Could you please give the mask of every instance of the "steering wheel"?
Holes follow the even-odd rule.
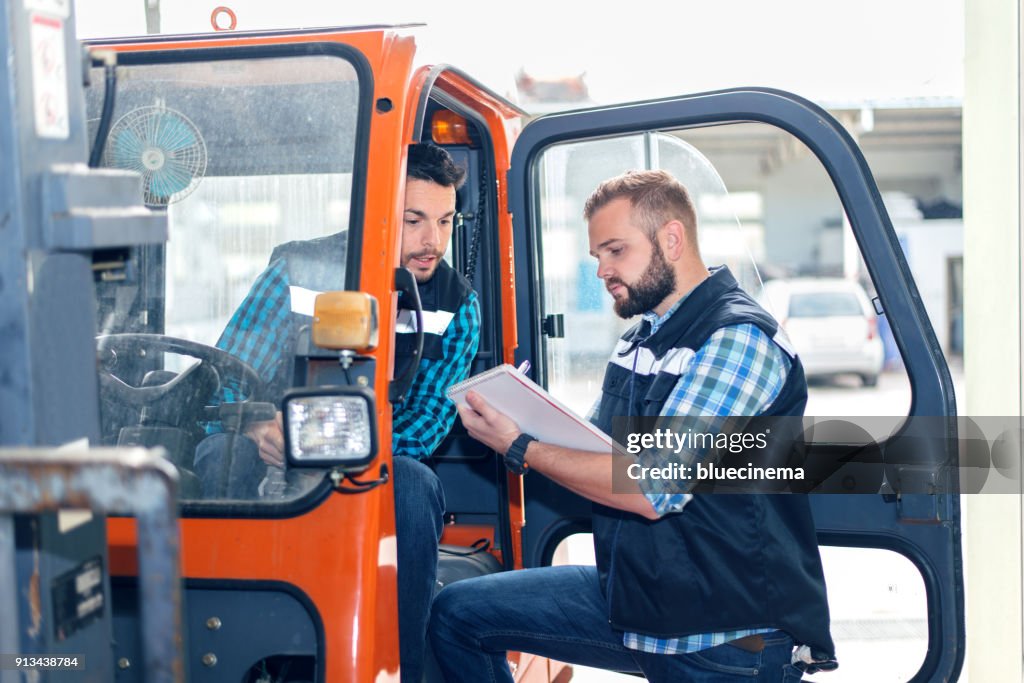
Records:
[[[194,470],[193,460],[196,446],[205,435],[203,422],[218,420],[237,429],[245,419],[267,413],[273,418],[274,405],[255,402],[266,390],[265,384],[253,368],[226,351],[192,341],[159,334],[123,333],[97,337],[99,380],[104,434],[120,445],[163,446],[167,457],[177,468],[180,476],[179,495],[187,500],[201,497],[202,485]],[[180,373],[156,369],[139,376],[145,367],[161,367],[154,355],[165,352],[194,357],[199,361]],[[211,410],[207,406],[229,379],[246,397],[241,401],[225,403]],[[138,360],[155,359],[139,365]]]
[[[226,351],[200,343],[160,334],[133,333],[97,336],[100,389],[113,402],[139,409],[143,414],[143,420],[153,424],[170,425],[181,425],[192,416],[200,415],[203,408],[218,389],[224,386],[226,380],[233,379],[246,389],[244,403],[252,402],[265,391],[264,382],[252,367]],[[163,351],[197,358],[200,362],[174,376],[154,385],[132,386],[115,375],[118,365],[129,359],[134,360]]]

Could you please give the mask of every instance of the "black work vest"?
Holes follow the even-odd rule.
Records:
[[[664,638],[756,628],[777,628],[789,633],[797,642],[833,654],[825,586],[813,520],[805,494],[696,494],[682,511],[656,520],[595,504],[593,525],[597,563],[602,587],[609,605],[609,621],[615,629]],[[779,345],[793,362],[786,382],[765,415],[802,415],[806,402],[806,384],[802,366],[778,332],[776,321],[741,289],[727,268],[718,268],[694,290],[656,333],[644,339],[647,325],[637,325],[624,334],[606,370],[597,426],[611,434],[614,416],[658,416],[689,359],[719,328],[747,323],[756,325]],[[636,376],[632,371],[633,354],[651,363],[638,363]]]
[[[424,334],[422,358],[436,360],[443,359],[443,338],[454,317],[472,291],[470,282],[442,260],[430,280],[425,283],[418,283],[418,290],[423,313]],[[415,349],[416,335],[416,313],[406,307],[405,296],[399,298],[399,312],[396,329],[396,378],[403,375]]]

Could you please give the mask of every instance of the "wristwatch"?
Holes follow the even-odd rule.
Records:
[[[537,441],[535,437],[525,433],[521,433],[513,442],[504,456],[506,467],[515,474],[523,474],[529,470],[529,466],[525,461],[526,450],[530,442]]]

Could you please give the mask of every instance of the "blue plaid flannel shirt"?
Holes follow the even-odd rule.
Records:
[[[480,323],[479,299],[472,290],[455,314],[444,335],[442,343],[443,359],[421,359],[419,368],[404,402],[393,407],[392,454],[422,459],[430,456],[451,428],[456,415],[456,406],[444,396],[446,388],[466,378],[478,347]],[[291,298],[287,273],[284,262],[278,259],[269,265],[257,279],[227,325],[216,345],[251,365],[258,375],[274,387],[291,387],[291,378],[287,376],[291,365],[292,345]],[[270,396],[275,402],[281,396]],[[230,389],[224,393],[230,398]]]
[[[729,416],[751,416],[761,414],[780,393],[790,367],[790,360],[767,335],[754,325],[744,324],[722,328],[715,332],[697,352],[684,370],[660,413],[665,416],[685,415],[708,417],[704,431],[714,433],[715,426]],[[623,643],[630,649],[659,654],[676,654],[689,653],[717,646],[738,638],[776,630],[771,627],[692,635],[680,638],[663,639],[632,632],[624,632]],[[641,486],[658,515],[681,513],[693,496],[687,492],[658,490],[659,480],[641,480]],[[657,331],[679,307],[684,297],[662,317],[648,311],[642,317],[651,323],[651,334]],[[697,463],[705,454],[699,450],[681,454],[685,460]],[[597,415],[600,404],[600,397],[591,412],[591,420]]]

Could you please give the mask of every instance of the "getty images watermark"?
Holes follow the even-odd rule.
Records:
[[[613,491],[635,491],[637,482],[646,492],[743,493],[791,493],[934,494],[1021,493],[1022,425],[1021,417],[697,417],[651,418],[615,417],[612,436],[618,445],[613,462]]]

